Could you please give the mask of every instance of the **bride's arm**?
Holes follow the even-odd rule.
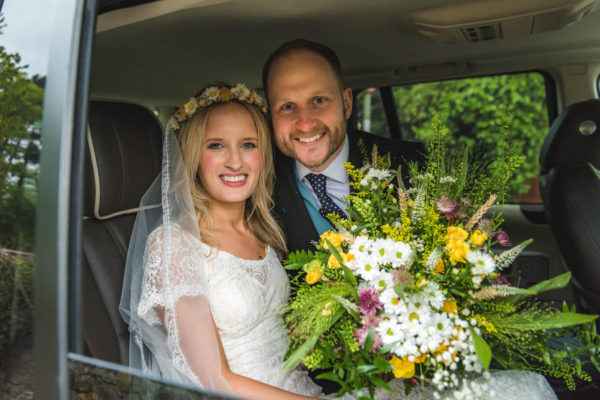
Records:
[[[178,331],[179,335],[179,345],[190,367],[204,385],[207,381],[216,391],[232,391],[238,396],[251,399],[287,399],[291,400],[308,399],[309,397],[294,394],[275,387],[237,374],[230,370],[219,335],[206,298],[202,296],[180,298],[177,302],[176,309]],[[163,313],[158,310],[160,318],[164,321]]]

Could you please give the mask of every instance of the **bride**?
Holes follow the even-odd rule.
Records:
[[[120,310],[130,329],[130,365],[148,372],[215,391],[256,399],[303,399],[323,396],[320,387],[313,383],[304,370],[282,371],[288,339],[281,315],[289,296],[289,280],[278,258],[286,250],[283,234],[270,213],[274,173],[270,136],[261,97],[241,84],[234,86],[220,84],[206,88],[179,108],[167,125],[163,146],[162,171],[142,198],[128,253]],[[525,372],[494,373],[491,398],[556,398],[553,392],[542,376]],[[378,398],[404,398],[401,380],[392,382],[398,393],[380,392]],[[414,390],[410,398],[431,398],[427,390]]]

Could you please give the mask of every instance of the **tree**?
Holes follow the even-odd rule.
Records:
[[[0,247],[31,251],[33,247],[33,222],[35,206],[35,190],[39,149],[39,121],[41,117],[43,97],[43,89],[26,75],[19,55],[9,53],[0,45],[0,228]],[[38,76],[37,81],[43,84],[46,79]],[[0,35],[3,24],[3,19],[0,19]]]
[[[548,128],[548,123],[544,77],[538,73],[527,73],[424,83],[394,88],[394,96],[397,106],[402,132],[405,139],[411,140],[426,141],[433,135],[432,116],[443,108],[447,112],[446,125],[450,133],[449,144],[459,150],[465,146],[476,147],[491,160],[501,158],[503,149],[500,145],[499,135],[508,133],[512,149],[518,154],[525,156],[525,160],[510,183],[512,193],[517,194],[526,192],[529,188],[528,181],[537,175],[539,170],[539,152]],[[505,122],[507,127],[501,127]]]

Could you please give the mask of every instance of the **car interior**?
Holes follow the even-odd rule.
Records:
[[[85,168],[85,192],[83,226],[83,354],[102,360],[127,366],[129,338],[127,328],[118,311],[127,248],[139,200],[160,169],[162,127],[175,109],[197,90],[215,81],[242,82],[252,89],[261,89],[261,69],[269,54],[283,42],[300,37],[326,44],[337,52],[342,65],[345,84],[354,90],[355,111],[350,124],[366,130],[361,94],[378,90],[382,107],[379,111],[389,137],[410,141],[396,114],[392,87],[536,71],[544,77],[548,126],[540,135],[545,138],[537,153],[540,174],[534,185],[541,195],[536,201],[514,201],[504,207],[504,225],[514,244],[531,237],[534,241],[506,273],[508,279],[525,287],[571,270],[574,279],[568,287],[548,293],[546,298],[559,304],[564,301],[585,312],[600,313],[600,214],[595,205],[600,199],[600,104],[597,81],[600,74],[600,0],[381,0],[369,2],[354,0],[163,0],[100,0],[92,54]],[[556,385],[560,398],[585,398],[580,393],[597,393],[594,384],[582,386],[577,397]]]

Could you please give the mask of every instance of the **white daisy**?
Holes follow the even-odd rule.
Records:
[[[250,93],[250,91],[244,84],[240,83],[239,82],[236,86],[231,89],[231,94],[232,98],[235,98],[243,100],[249,97]]]
[[[206,97],[208,100],[213,101],[217,100],[219,96],[219,90],[216,86],[212,86],[207,88],[206,88],[202,94],[202,97]]]
[[[255,91],[254,92],[254,100],[257,105],[260,106],[263,104],[263,100],[261,96]]]
[[[193,97],[188,100],[188,102],[184,104],[184,109],[187,115],[189,116],[193,115],[196,111],[198,106],[197,101],[194,97]]]
[[[473,275],[487,275],[495,271],[496,267],[496,264],[493,258],[489,255],[483,252],[479,251],[474,251],[467,254],[467,259],[473,266],[472,271]]]
[[[410,259],[413,251],[410,245],[406,243],[400,241],[394,242],[392,240],[390,248],[389,261],[394,267],[400,267],[405,266]]]

